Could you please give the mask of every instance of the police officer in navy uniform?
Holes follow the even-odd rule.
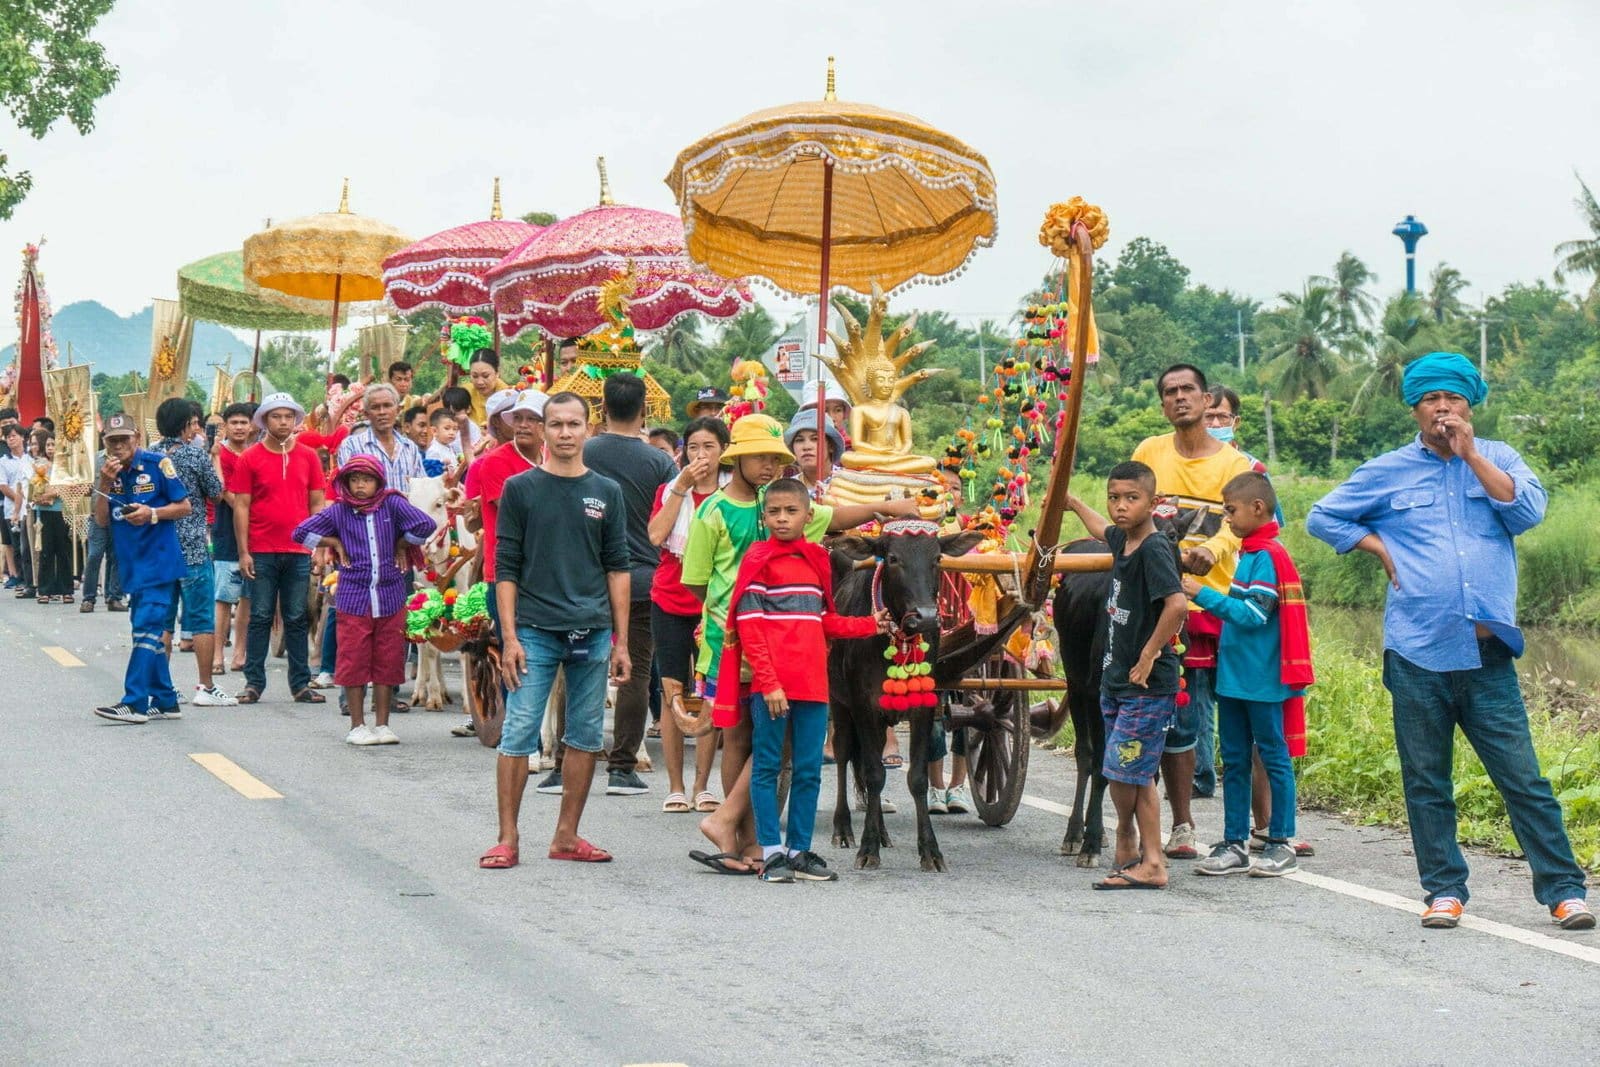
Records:
[[[143,724],[154,718],[180,718],[179,696],[172,682],[162,634],[186,569],[174,521],[189,514],[192,505],[169,457],[137,447],[135,419],[122,413],[109,418],[102,434],[106,453],[95,495],[95,521],[109,528],[122,575],[124,592],[129,595],[133,645],[125,675],[125,693],[120,703],[95,708],[95,715],[119,723]]]

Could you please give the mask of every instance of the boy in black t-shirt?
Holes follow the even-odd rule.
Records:
[[[1113,468],[1106,483],[1110,522],[1071,494],[1067,501],[1093,537],[1106,541],[1114,558],[1107,604],[1108,628],[1100,701],[1106,724],[1106,749],[1103,769],[1118,816],[1114,873],[1092,887],[1099,890],[1160,889],[1168,883],[1161,843],[1160,797],[1155,785],[1166,732],[1174,717],[1179,683],[1179,659],[1172,645],[1187,612],[1174,541],[1157,531],[1152,518],[1156,483],[1153,470],[1141,462],[1125,462]]]

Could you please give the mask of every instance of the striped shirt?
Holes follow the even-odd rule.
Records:
[[[313,549],[323,537],[332,536],[341,541],[350,562],[341,568],[333,602],[337,613],[380,618],[400,612],[407,594],[405,575],[395,561],[396,549],[401,541],[420,546],[435,530],[435,520],[397,494],[390,492],[376,508],[364,514],[345,503],[334,503],[304,520],[293,530],[294,541]]]
[[[386,487],[408,494],[412,479],[425,477],[422,453],[415,443],[397,431],[392,434],[395,450],[392,458],[385,452],[374,431],[370,427],[350,434],[338,449],[335,465],[342,467],[356,454],[367,454],[377,459],[384,466]]]
[[[1278,606],[1277,578],[1270,554],[1266,550],[1241,554],[1227,596],[1203,586],[1195,602],[1223,620],[1217,655],[1215,691],[1219,696],[1273,704],[1288,699],[1292,692],[1281,681],[1280,627],[1275,617]]]

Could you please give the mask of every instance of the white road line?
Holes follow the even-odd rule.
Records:
[[[58,646],[40,646],[43,652],[62,667],[72,668],[85,666],[84,662],[65,648]]]
[[[1531,931],[1515,926],[1467,914],[1460,920],[1463,927],[1519,943],[1532,948],[1563,955],[1589,963],[1600,965],[1600,948],[1577,944],[1557,937]],[[1423,908],[1420,902],[1397,894],[1302,870],[1283,877],[1289,880],[1418,916]],[[1025,794],[1021,803],[1037,809],[1059,815],[1070,816],[1071,807]]]

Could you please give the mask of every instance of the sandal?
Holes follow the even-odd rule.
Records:
[[[239,705],[252,705],[258,703],[262,695],[260,691],[251,686],[247,686],[245,689],[236,695],[236,700]]]
[[[593,845],[584,839],[578,838],[573,848],[563,850],[551,849],[548,853],[548,859],[588,863],[598,863],[609,862],[614,858],[609,852]]]
[[[324,704],[328,701],[322,694],[308,688],[306,688],[295,694],[293,698],[295,703],[310,704]]]
[[[58,602],[64,604],[71,604],[75,602],[75,597],[70,594],[58,598]]]
[[[690,813],[692,809],[685,794],[681,792],[669,793],[664,802],[662,809],[663,813]]]
[[[704,813],[716,812],[722,803],[714,794],[708,791],[701,791],[696,796],[694,802],[694,811]]]
[[[707,867],[717,874],[733,876],[745,876],[755,874],[754,870],[744,866],[736,867],[728,866],[729,863],[745,864],[747,862],[736,854],[721,852],[712,854],[697,850],[689,852],[689,857],[695,862]]]
[[[480,858],[478,862],[479,869],[492,870],[503,870],[517,866],[519,862],[518,850],[513,846],[502,844],[497,844],[486,851]]]
[[[905,762],[903,757],[900,753],[895,753],[884,756],[882,760],[883,766],[887,769],[899,769],[903,767]]]
[[[227,670],[225,664],[213,664],[212,668],[212,672],[214,676],[226,674]]]

